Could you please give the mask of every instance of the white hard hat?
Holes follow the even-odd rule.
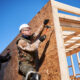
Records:
[[[26,27],[31,27],[27,24],[22,24],[19,29],[20,32],[21,30],[22,29]]]

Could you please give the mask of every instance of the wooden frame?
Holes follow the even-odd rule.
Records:
[[[77,44],[80,43],[80,40],[76,40],[74,43],[70,43],[67,47],[66,45],[65,48],[69,48],[76,44],[77,42]]]
[[[71,20],[67,19],[69,20],[64,19],[62,20],[60,20],[60,25],[63,27],[67,27],[76,28],[80,28],[80,21]]]
[[[67,52],[66,51],[66,56],[69,56],[76,53],[80,51],[80,46],[78,47],[73,49]]]
[[[59,18],[58,14],[58,10],[59,9],[55,8],[54,4],[54,0],[51,0],[51,4],[52,8],[53,20],[54,26],[55,30],[54,28],[56,34],[54,35],[56,35],[56,39],[58,52],[59,62],[61,75],[61,80],[70,80],[69,75],[67,62],[66,57],[64,43],[62,33],[62,28],[60,26]]]
[[[66,57],[66,53],[64,45],[64,41],[65,42],[69,40],[73,37],[75,36],[73,35],[77,36],[79,33],[80,32],[78,28],[75,29],[75,28],[70,29],[72,28],[68,28],[71,26],[67,27],[63,27],[61,28],[60,26],[59,17],[64,18],[75,20],[80,21],[80,17],[71,16],[67,15],[63,14],[65,15],[61,14],[58,14],[58,9],[64,11],[75,14],[80,15],[80,9],[78,8],[67,5],[53,0],[51,0],[52,11],[53,17],[54,28],[55,32],[57,45],[58,53],[59,61],[60,65],[61,79],[62,80],[70,80],[69,75],[67,62]],[[75,33],[70,35],[63,40],[62,31],[62,29],[65,30],[67,29],[69,31],[75,31]],[[76,76],[74,67],[73,62],[72,56],[70,56],[71,58],[72,65],[74,76]],[[67,46],[67,47],[65,48],[70,47],[78,42],[80,41],[76,41],[76,42]],[[74,48],[77,48],[77,46],[74,46]],[[72,50],[74,49],[70,49],[68,50]],[[68,26],[67,23],[66,25]],[[61,26],[63,26],[62,24]]]
[[[75,36],[78,36],[79,33],[75,33],[71,35],[70,35],[64,39],[64,43],[65,42],[69,40]]]
[[[73,76],[76,77],[74,65],[73,58],[71,54],[70,59],[71,57],[72,68],[73,72]]]
[[[75,7],[70,6],[59,2],[58,1],[54,1],[54,6],[60,10],[74,14],[80,15],[80,9]]]
[[[80,70],[80,64],[79,53],[75,54],[77,55],[77,57],[79,68]]]
[[[80,28],[70,27],[68,27],[62,26],[62,30],[65,31],[74,31],[80,33]]]
[[[80,17],[73,16],[65,14],[60,13],[58,14],[60,18],[65,18],[66,19],[73,20],[80,21]]]

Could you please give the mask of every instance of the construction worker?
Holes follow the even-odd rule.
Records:
[[[1,64],[10,60],[11,58],[10,53],[10,49],[7,49],[7,54],[4,56],[0,55],[0,70],[1,68]]]
[[[40,43],[44,41],[46,37],[46,35],[44,35],[40,37],[36,40],[35,41],[36,42],[31,42],[35,39],[37,38],[35,37],[38,37],[43,30],[45,26],[48,22],[49,20],[48,19],[44,21],[44,22],[36,32],[32,34],[31,31],[31,29],[29,25],[27,24],[22,24],[19,29],[19,30],[22,35],[17,41],[18,52],[19,54],[18,58],[19,62],[19,71],[25,78],[26,76],[25,80],[40,80],[40,76],[36,70],[36,59],[35,61],[36,57],[36,52]]]

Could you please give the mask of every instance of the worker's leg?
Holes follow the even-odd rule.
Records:
[[[23,80],[40,80],[40,76],[35,70],[31,64],[26,64],[28,63],[24,62],[20,64],[20,69],[19,69],[21,73],[25,76],[25,79]],[[39,79],[36,79],[37,78]]]
[[[0,63],[0,71],[1,69],[1,61]]]
[[[27,63],[28,62],[22,62],[19,66],[19,72],[25,76],[27,76],[25,75],[29,72],[27,71],[35,71],[35,70],[32,65]]]
[[[39,69],[39,60],[38,51],[36,49],[35,54],[35,66],[37,72]]]

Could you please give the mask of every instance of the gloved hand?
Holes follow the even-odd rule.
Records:
[[[51,26],[46,25],[45,28],[51,28]]]
[[[40,37],[39,39],[42,43],[46,38],[46,35],[44,35]]]
[[[45,19],[44,21],[44,25],[46,25],[49,21],[49,19]]]

